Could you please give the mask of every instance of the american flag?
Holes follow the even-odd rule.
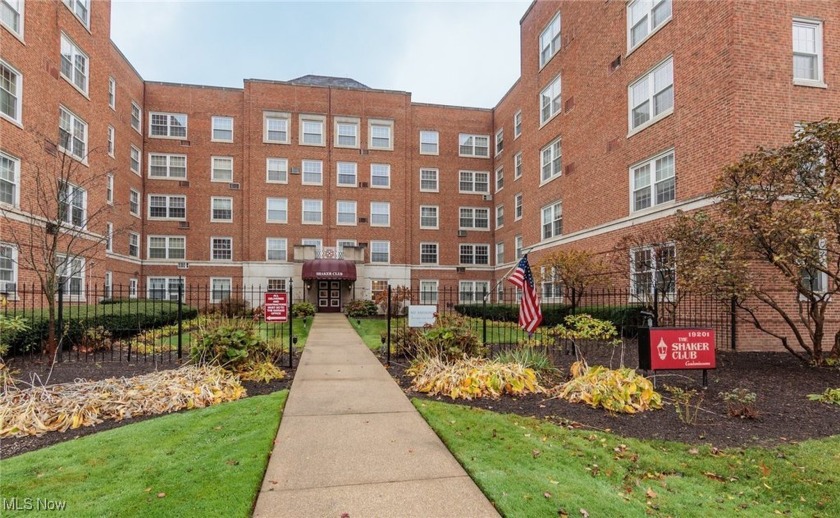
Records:
[[[535,289],[533,276],[528,262],[527,253],[519,262],[513,273],[507,280],[523,291],[523,294],[520,302],[519,317],[519,323],[522,328],[529,333],[533,333],[542,321],[543,317],[541,311],[539,298]]]

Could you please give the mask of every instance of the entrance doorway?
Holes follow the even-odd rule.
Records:
[[[341,312],[341,281],[329,280],[317,280],[317,304],[319,312]]]

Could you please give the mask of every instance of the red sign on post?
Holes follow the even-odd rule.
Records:
[[[286,322],[288,319],[288,306],[287,293],[265,293],[264,298],[264,314],[266,322]]]
[[[710,369],[714,369],[716,365],[715,352],[715,330],[706,328],[650,328],[650,369],[655,370]]]

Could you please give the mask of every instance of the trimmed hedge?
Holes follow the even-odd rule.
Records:
[[[65,330],[64,347],[68,348],[80,344],[85,333],[88,329],[102,326],[115,340],[130,337],[143,331],[177,323],[178,319],[177,303],[169,302],[135,301],[121,302],[99,306],[68,306],[64,308],[63,323]],[[42,350],[43,342],[47,339],[49,327],[48,311],[44,310],[29,314],[20,313],[26,318],[29,329],[19,332],[7,338],[10,347],[9,354],[13,355]],[[188,320],[198,316],[198,310],[186,305],[182,307],[182,320]]]
[[[574,314],[588,314],[595,318],[611,322],[620,330],[625,337],[636,336],[637,328],[644,324],[644,319],[641,313],[646,308],[641,305],[623,305],[606,307],[598,306],[583,306],[576,309]],[[455,310],[464,316],[482,318],[484,310],[489,321],[517,322],[519,317],[519,305],[511,304],[489,304],[485,307],[479,304],[461,305],[454,305]],[[542,327],[553,327],[564,322],[565,317],[572,314],[572,305],[554,305],[548,306],[542,305],[543,320]]]

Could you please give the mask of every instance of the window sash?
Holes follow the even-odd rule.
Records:
[[[82,160],[86,160],[87,136],[87,124],[72,113],[60,106],[59,135],[59,147],[64,151]]]
[[[390,188],[390,165],[386,164],[371,164],[371,186],[373,187]]]
[[[459,153],[461,156],[484,157],[489,157],[489,136],[465,134],[459,134]]]
[[[188,119],[186,114],[152,112],[150,115],[150,136],[155,137],[182,138],[186,138],[187,134],[187,129]]]
[[[420,243],[420,260],[421,264],[438,264],[438,243]]]
[[[21,116],[21,88],[22,78],[21,74],[0,60],[0,113],[4,114],[13,120],[20,122]]]
[[[150,154],[149,159],[149,177],[158,178],[186,179],[187,173],[187,159],[186,155]],[[137,152],[139,158],[139,149]]]
[[[150,195],[148,204],[149,206],[149,218],[186,219],[186,196],[158,195]]]
[[[186,238],[173,236],[149,236],[148,249],[148,255],[149,259],[185,259],[185,252]]]
[[[302,141],[303,144],[318,145],[323,145],[324,123],[322,120],[302,119],[301,123]]]
[[[357,201],[347,201],[339,200],[337,203],[337,224],[355,225],[357,222]]]
[[[390,242],[386,241],[371,241],[370,246],[371,246],[370,259],[372,263],[390,263]]]
[[[541,155],[541,173],[543,182],[547,181],[561,174],[562,172],[562,158],[561,141],[557,140],[542,150]]]
[[[323,167],[321,161],[304,160],[302,163],[302,183],[309,185],[322,185],[323,181]]]
[[[226,142],[233,142],[233,117],[228,117],[214,116],[212,119],[212,140]]]
[[[288,219],[288,202],[286,198],[267,198],[266,206],[267,208],[267,222],[280,223],[287,223]]]
[[[556,203],[542,209],[542,238],[547,239],[558,236],[562,234],[562,203]]]
[[[434,229],[438,228],[438,214],[439,208],[436,206],[420,206],[420,224],[421,228],[429,228]]]
[[[630,50],[637,46],[668,19],[670,18],[672,9],[671,0],[636,0],[628,5],[627,10],[628,38],[628,46]]]
[[[460,216],[459,221],[459,228],[468,230],[471,229],[489,229],[489,208],[477,208],[461,207],[459,211]]]
[[[818,22],[812,22],[804,20],[793,20],[793,76],[795,80],[818,82],[822,81],[822,61],[823,57],[822,24]]]
[[[437,155],[439,151],[439,133],[436,131],[420,131],[420,154],[426,154]]]
[[[323,220],[323,205],[322,200],[318,200],[304,199],[302,203],[302,223],[318,224],[322,224]]]
[[[336,123],[337,131],[337,145],[347,147],[358,147],[359,125],[357,122],[348,122],[342,121]]]
[[[561,110],[561,80],[559,75],[540,93],[540,103],[541,123],[544,124]]]
[[[279,238],[266,238],[266,259],[269,261],[287,261],[287,240]]]
[[[22,10],[20,0],[3,0],[0,4],[0,21],[15,33],[21,36],[21,28],[20,23]]]
[[[269,183],[288,183],[288,160],[280,158],[267,158],[266,165],[266,181]]]
[[[636,129],[647,124],[669,110],[673,108],[674,97],[673,90],[673,58],[669,59],[629,86],[630,107],[630,130]]]
[[[212,254],[211,256],[212,260],[222,260],[227,261],[232,260],[232,238],[211,238],[211,246]]]
[[[357,163],[339,162],[337,164],[337,185],[357,187]]]
[[[0,202],[9,205],[17,205],[19,192],[18,187],[20,164],[20,160],[0,152]]]
[[[233,178],[233,158],[229,157],[212,157],[212,181],[232,182]]]
[[[438,170],[432,169],[420,169],[420,190],[427,192],[438,192],[439,189],[438,184]]]
[[[470,193],[489,194],[490,178],[489,172],[467,171],[459,171],[459,192]]]
[[[561,17],[559,11],[549,24],[542,32],[539,39],[540,45],[540,67],[544,66],[550,59],[560,48],[561,43],[560,39],[561,33]]]
[[[631,168],[632,194],[632,207],[634,211],[643,210],[654,206],[673,201],[675,197],[675,164],[673,151],[663,154],[644,163]]]
[[[390,202],[371,202],[370,207],[370,224],[374,226],[390,226]]]
[[[212,210],[212,221],[232,221],[233,217],[232,213],[233,205],[233,198],[214,198],[211,200]]]
[[[392,126],[389,124],[378,124],[372,123],[370,126],[370,147],[376,149],[390,149],[392,140]]]
[[[88,90],[88,56],[71,40],[66,35],[61,34],[61,63],[60,70],[62,75],[69,81],[86,94]]]
[[[289,118],[280,116],[264,115],[265,137],[265,142],[284,143],[288,143],[289,139]]]

